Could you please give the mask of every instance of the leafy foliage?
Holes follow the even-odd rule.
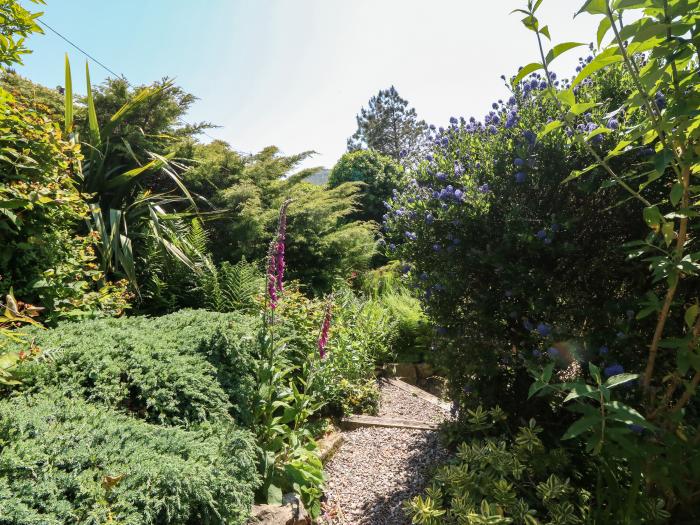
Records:
[[[18,525],[98,524],[116,522],[133,525],[150,524],[219,524],[223,522],[241,524],[246,523],[258,479],[254,461],[254,446],[250,433],[224,425],[204,425],[194,430],[159,427],[77,399],[65,399],[60,391],[50,389],[37,396],[17,397],[0,402],[0,499],[3,503],[0,513],[0,523]]]
[[[372,220],[379,223],[385,211],[384,203],[398,186],[402,171],[401,167],[390,158],[380,154],[373,150],[360,150],[344,154],[330,172],[328,183],[331,188],[346,182],[361,182],[365,184],[359,204],[360,210],[353,215],[354,219],[367,221]]]
[[[565,476],[571,461],[564,449],[547,450],[538,435],[543,431],[532,419],[528,426],[521,427],[513,440],[490,438],[462,443],[459,447],[454,460],[438,469],[425,497],[417,496],[405,504],[413,523],[430,525],[441,523],[492,525],[516,524],[521,525],[536,525],[540,523],[573,525],[587,522],[590,493],[576,489]]]
[[[0,139],[2,154],[0,158],[0,243],[4,246],[0,258],[0,293],[7,294],[10,288],[27,301],[44,306],[48,310],[49,320],[70,316],[92,316],[101,312],[118,315],[126,308],[129,298],[123,283],[112,284],[106,280],[96,264],[94,237],[75,236],[75,231],[88,215],[88,207],[73,181],[73,164],[81,157],[77,146],[63,140],[60,130],[43,114],[41,106],[31,109],[4,91],[0,91],[0,126],[3,130]]]
[[[604,523],[694,519],[699,475],[696,446],[697,399],[693,396],[700,377],[697,371],[697,266],[693,249],[694,186],[692,180],[697,167],[696,56],[692,42],[699,2],[586,2],[581,11],[603,16],[598,36],[599,51],[582,58],[574,78],[558,80],[550,65],[560,54],[581,45],[570,41],[547,48],[551,32],[535,16],[542,1],[530,1],[522,12],[524,26],[535,34],[541,57],[510,79],[511,98],[495,103],[483,122],[452,118],[449,127],[432,135],[433,149],[394,201],[387,221],[390,231],[389,250],[410,262],[410,274],[438,331],[442,359],[452,364],[453,389],[463,419],[478,398],[504,403],[508,412],[536,416],[554,442],[561,436],[574,447],[585,445],[585,457],[600,474],[590,478],[592,520]],[[672,475],[667,469],[675,457],[690,458]],[[643,8],[632,23],[623,24],[624,12]],[[613,39],[601,48],[606,33]]]
[[[8,66],[18,63],[22,63],[22,55],[30,53],[24,44],[25,38],[34,33],[44,33],[35,20],[43,13],[32,13],[25,8],[15,0],[2,0],[0,3],[0,17],[2,20],[3,31],[2,32],[3,37],[0,41],[0,66]],[[33,4],[44,4],[44,0],[31,0]]]
[[[352,273],[368,267],[375,252],[375,226],[364,222],[350,220],[357,208],[361,189],[358,183],[343,184],[331,189],[317,186],[303,181],[314,169],[289,174],[310,152],[287,157],[279,155],[278,148],[270,147],[252,156],[244,156],[232,151],[227,144],[216,141],[207,145],[194,147],[194,160],[198,165],[183,174],[185,182],[192,191],[203,196],[217,208],[229,210],[225,217],[212,219],[205,224],[212,233],[212,255],[216,264],[225,261],[236,263],[244,257],[249,261],[258,261],[264,258],[277,223],[277,211],[283,200],[290,198],[294,201],[288,210],[289,229],[293,234],[286,250],[291,279],[298,279],[315,291],[321,293],[330,290],[337,279],[348,279]]]
[[[135,291],[139,288],[136,266],[140,247],[149,240],[155,240],[162,251],[196,271],[197,269],[178,245],[175,225],[182,215],[173,215],[173,205],[194,206],[194,200],[177,173],[179,166],[170,160],[174,152],[165,155],[139,148],[145,144],[153,144],[153,138],[133,144],[128,140],[162,130],[136,128],[134,122],[128,119],[138,115],[137,110],[159,101],[168,100],[168,95],[174,88],[171,82],[165,82],[124,95],[127,100],[117,111],[100,121],[90,80],[89,70],[86,63],[87,105],[86,141],[82,139],[75,121],[76,116],[73,97],[71,67],[66,56],[65,121],[65,132],[72,135],[74,144],[83,143],[86,152],[84,163],[77,159],[77,173],[74,178],[82,193],[89,195],[90,219],[90,231],[99,239],[98,250],[102,271],[109,275],[119,275],[127,278]],[[142,182],[147,176],[164,178],[181,193],[177,196],[165,191],[158,193],[151,191],[156,181]],[[165,111],[165,115],[157,113],[161,120],[157,123],[161,128],[165,125],[162,120],[174,119],[173,111]]]
[[[34,359],[39,352],[33,345],[29,344],[15,329],[23,325],[42,326],[33,319],[42,309],[17,301],[11,293],[6,296],[5,304],[0,304],[4,312],[0,316],[0,385],[7,387],[15,386],[21,384],[13,374],[18,363],[26,359]],[[8,341],[25,345],[23,350],[7,351],[5,347]]]

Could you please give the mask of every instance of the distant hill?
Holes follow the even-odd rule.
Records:
[[[325,185],[328,181],[330,170],[323,168],[306,178],[305,181],[309,182],[316,185]]]

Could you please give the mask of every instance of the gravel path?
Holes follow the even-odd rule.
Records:
[[[448,412],[442,409],[438,406],[416,396],[406,391],[384,382],[380,382],[380,405],[378,413],[379,416],[398,417],[428,422],[440,423],[448,416]]]
[[[417,494],[425,487],[433,468],[446,459],[446,451],[440,446],[437,432],[396,428],[365,427],[344,433],[345,443],[326,466],[327,481],[324,525],[400,525],[409,523],[404,514],[402,505],[405,500]],[[440,422],[449,415],[441,408],[387,383],[381,383],[380,416],[396,416],[428,422]]]

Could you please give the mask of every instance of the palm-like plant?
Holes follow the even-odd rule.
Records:
[[[176,173],[181,166],[172,160],[172,155],[163,155],[144,150],[135,152],[128,140],[118,135],[118,128],[133,111],[171,86],[169,83],[142,89],[100,126],[97,117],[90,79],[89,67],[86,62],[87,112],[88,131],[86,140],[82,140],[75,127],[71,67],[66,55],[65,68],[65,131],[72,140],[81,144],[85,159],[76,166],[75,179],[79,188],[89,201],[91,213],[88,222],[90,230],[99,238],[98,247],[102,268],[106,275],[124,274],[137,292],[138,286],[134,248],[137,240],[151,236],[167,254],[196,271],[197,267],[186,254],[183,243],[187,241],[179,237],[173,224],[196,208],[192,196]],[[144,185],[145,178],[159,175],[169,178],[180,192],[154,193]],[[190,208],[189,212],[174,213],[165,210],[175,205],[179,208]]]

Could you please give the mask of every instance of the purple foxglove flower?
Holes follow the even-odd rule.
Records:
[[[331,322],[333,301],[331,296],[326,303],[325,312],[320,335],[318,341],[318,349],[320,358],[322,359],[325,357],[326,353],[325,349],[328,341],[329,333]]]

